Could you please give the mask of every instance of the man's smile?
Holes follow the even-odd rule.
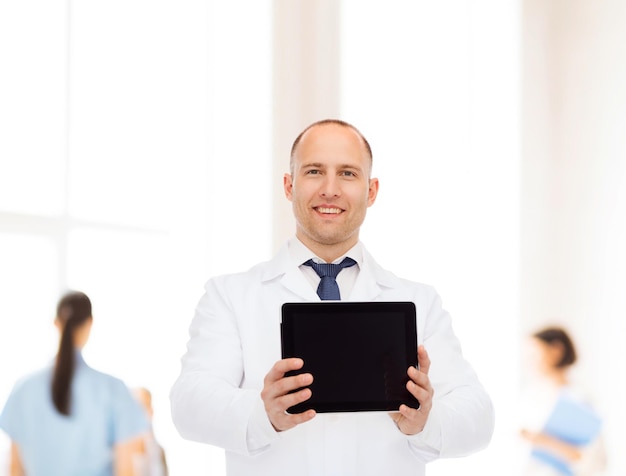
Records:
[[[314,207],[314,209],[320,213],[329,214],[340,214],[343,210],[339,208],[331,207]]]

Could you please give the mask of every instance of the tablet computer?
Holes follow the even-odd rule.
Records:
[[[408,366],[417,366],[417,341],[415,304],[411,302],[334,302],[285,303],[282,307],[281,340],[283,358],[298,357],[304,360],[303,368],[289,374],[312,373],[314,381],[310,386],[312,394],[310,399],[288,409],[288,413],[300,413],[309,409],[320,412],[397,411],[402,403],[414,408],[419,408],[419,403],[406,389]]]

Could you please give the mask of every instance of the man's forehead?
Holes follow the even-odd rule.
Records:
[[[303,135],[300,142],[301,144],[313,140],[317,140],[327,138],[340,138],[348,140],[354,139],[360,143],[364,142],[358,132],[351,127],[344,125],[333,123],[316,124],[308,129]]]
[[[359,150],[359,155],[363,158],[369,159],[369,155],[366,147],[361,137],[358,132],[349,127],[335,124],[321,124],[313,127],[304,133],[300,141],[295,154],[301,160],[314,159],[311,154],[315,155],[319,153],[322,159],[333,158],[325,155],[325,149],[342,148],[347,152],[353,152],[349,149],[354,149]]]

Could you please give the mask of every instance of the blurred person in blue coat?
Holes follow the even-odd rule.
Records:
[[[150,427],[143,410],[124,383],[119,379],[93,369],[84,362],[81,351],[89,338],[93,319],[90,299],[83,292],[71,291],[64,295],[58,303],[55,324],[60,333],[59,347],[54,364],[21,379],[15,385],[0,415],[0,426],[11,439],[10,476],[133,476],[132,458],[140,443],[141,437]]]

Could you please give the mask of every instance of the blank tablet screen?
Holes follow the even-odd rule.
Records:
[[[283,305],[281,330],[283,358],[298,357],[304,359],[304,367],[292,374],[310,372],[314,379],[311,386],[312,398],[289,409],[289,413],[299,413],[311,408],[319,412],[396,411],[402,403],[416,408],[420,405],[406,388],[408,366],[417,366],[417,344],[415,306],[410,302],[312,302],[306,303],[287,303]]]

